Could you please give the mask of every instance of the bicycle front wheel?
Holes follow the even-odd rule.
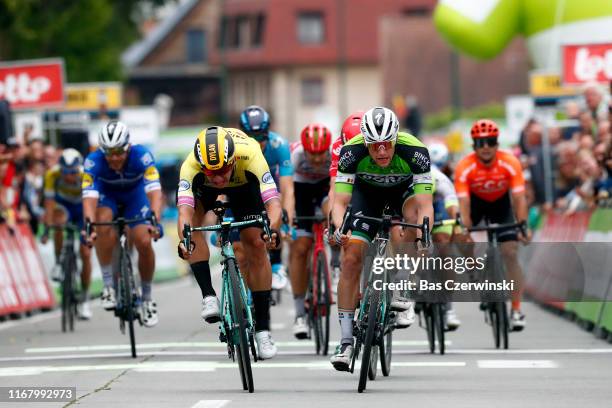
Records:
[[[317,354],[328,355],[330,332],[330,319],[331,299],[330,276],[327,261],[324,252],[322,251],[317,254],[317,291],[316,296],[315,321],[316,327],[315,332],[317,336]]]
[[[235,352],[238,357],[239,368],[244,391],[248,389],[249,393],[254,392],[254,384],[249,351],[249,346],[247,334],[247,316],[246,307],[242,297],[239,273],[235,263],[232,259],[227,259],[226,264],[227,272],[230,278],[231,295],[230,299],[231,303],[230,311],[231,310],[233,325],[231,329]]]
[[[440,354],[443,355],[445,354],[445,341],[444,318],[444,306],[440,303],[435,303],[431,306],[433,307],[434,323],[438,346]]]
[[[435,324],[435,315],[433,309],[433,304],[429,303],[424,303],[422,310],[424,315],[429,346],[430,353],[433,354],[435,353],[435,339],[436,335]]]
[[[363,343],[363,352],[361,360],[360,379],[359,377],[358,392],[361,393],[366,387],[370,368],[371,360],[372,348],[374,345],[375,332],[378,321],[378,314],[380,306],[380,291],[374,290],[370,290],[369,297],[368,313],[366,322],[367,326]]]
[[[74,331],[75,308],[74,289],[74,283],[73,276],[74,272],[71,268],[75,262],[70,258],[74,258],[74,254],[68,251],[64,255],[62,263],[63,278],[62,283],[62,318],[61,322],[62,328],[62,332],[70,331]]]
[[[132,281],[132,266],[129,254],[126,249],[121,248],[120,278],[122,281],[122,298],[123,296],[122,306],[125,312],[123,315],[127,322],[130,340],[131,354],[133,358],[137,358],[134,322],[135,317],[134,312],[134,305]]]

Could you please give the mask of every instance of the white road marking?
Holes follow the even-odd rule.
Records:
[[[478,360],[478,367],[481,368],[547,368],[557,368],[558,364],[551,360]]]
[[[451,355],[465,355],[488,354],[502,355],[543,354],[608,354],[612,353],[612,348],[606,349],[552,349],[506,350],[484,349],[468,349],[446,350],[446,354]],[[0,362],[38,361],[61,360],[91,359],[102,358],[123,358],[129,356],[129,347],[125,347],[126,353],[100,353],[78,354],[43,355],[31,356],[0,357]],[[144,351],[138,351],[138,356],[226,356],[227,352],[224,350],[218,350],[204,351],[200,350]],[[314,350],[310,348],[302,350],[279,350],[277,355],[292,356],[306,356],[314,354]],[[393,349],[393,355],[430,355],[429,350],[399,349]]]
[[[392,368],[402,368],[425,367],[464,367],[468,366],[466,362],[441,362],[425,361],[423,362],[392,362]],[[306,367],[310,370],[334,370],[333,366],[327,362],[323,362],[325,363],[316,366],[312,366]],[[360,368],[361,361],[357,359],[355,366]]]
[[[231,401],[229,400],[200,400],[190,408],[220,408],[226,405]]]
[[[237,369],[237,363],[227,362],[195,361],[166,361],[162,362],[139,362],[115,364],[87,365],[45,366],[17,367],[6,367],[0,368],[0,377],[22,376],[35,375],[58,372],[78,372],[112,370],[132,370],[136,372],[210,372],[219,369]],[[308,362],[259,362],[252,365],[252,369],[278,369],[282,368],[295,369],[334,369],[326,359]],[[393,368],[412,367],[465,367],[467,362],[393,362]]]
[[[287,325],[283,323],[271,323],[270,328],[274,331],[279,330],[277,331],[284,330],[287,326]]]
[[[131,347],[127,344],[114,344],[110,345],[74,346],[31,348],[24,349],[26,353],[43,353],[66,352],[108,351],[117,350],[127,350]],[[226,344],[219,342],[166,342],[162,343],[149,343],[137,344],[137,349],[188,348],[226,348]],[[314,347],[314,342],[310,341],[278,341],[274,343],[280,348],[285,347],[295,348],[293,347]],[[393,346],[428,346],[428,341],[403,341],[399,340],[393,342]],[[330,347],[335,347],[338,342],[330,342]],[[445,341],[445,345],[451,345],[451,341]]]

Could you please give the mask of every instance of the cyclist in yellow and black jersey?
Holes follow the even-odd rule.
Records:
[[[228,198],[231,210],[237,222],[258,216],[265,208],[270,219],[274,243],[278,245],[277,232],[281,222],[281,207],[277,188],[258,143],[237,129],[212,126],[201,131],[197,137],[194,148],[182,165],[177,196],[177,205],[179,210],[178,225],[179,238],[183,239],[182,230],[184,223],[195,226],[203,224],[205,212],[212,209],[218,195],[224,195]],[[261,228],[250,227],[240,230],[240,239],[248,262],[244,271],[248,286],[251,290],[255,312],[256,338],[259,357],[263,359],[272,358],[276,353],[276,347],[270,335],[270,319],[271,265],[265,249],[275,244],[266,244],[261,238]],[[211,282],[209,260],[209,249],[202,235],[197,233],[192,239],[196,245],[192,253],[187,250],[182,243],[178,244],[181,258],[188,260],[203,295],[202,318],[211,324],[219,320],[219,302]]]
[[[81,185],[83,176],[83,158],[77,150],[70,148],[64,150],[57,165],[47,171],[44,178],[44,206],[45,210],[44,219],[45,226],[52,225],[61,225],[69,222],[80,230],[83,226],[83,214]],[[82,319],[90,319],[92,315],[89,303],[89,289],[91,277],[91,249],[82,243],[80,247],[80,252],[83,263],[81,275],[82,293],[82,298],[78,306],[78,316]],[[54,246],[57,264],[59,264],[59,255],[62,247],[63,235],[61,230],[55,230],[54,239]],[[60,267],[56,264],[51,275],[54,279],[59,280]],[[41,238],[43,244],[48,240],[48,235],[46,227],[45,232]]]

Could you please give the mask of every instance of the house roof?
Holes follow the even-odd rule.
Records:
[[[187,0],[178,6],[175,12],[171,14],[166,18],[142,40],[132,45],[122,54],[121,59],[123,64],[126,68],[131,69],[139,65],[173,30],[189,13],[199,2],[199,0]]]

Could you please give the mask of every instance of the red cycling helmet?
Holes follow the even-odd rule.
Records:
[[[494,121],[487,119],[481,119],[474,123],[471,129],[471,135],[472,139],[488,138],[493,137],[499,137],[499,129],[497,125]]]
[[[325,125],[314,123],[306,126],[301,133],[301,142],[305,151],[315,154],[321,153],[329,150],[332,138],[330,130]]]
[[[357,135],[361,133],[360,126],[361,120],[365,112],[360,110],[353,113],[347,117],[343,124],[341,132],[341,136],[343,144]]]

